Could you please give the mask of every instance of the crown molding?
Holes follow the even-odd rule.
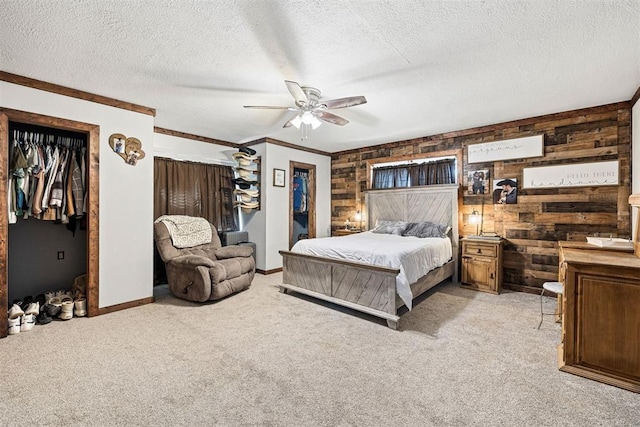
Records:
[[[83,100],[97,103],[114,107],[148,115],[155,117],[156,113],[155,109],[99,95],[63,86],[9,73],[0,70],[0,81],[5,81],[11,83],[36,89]]]

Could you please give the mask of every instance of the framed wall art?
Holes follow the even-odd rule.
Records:
[[[517,204],[517,200],[518,186],[516,178],[497,178],[494,179],[493,192],[493,196],[492,194],[494,204]]]
[[[540,157],[544,155],[544,135],[535,135],[533,136],[476,144],[468,145],[468,156],[467,163],[478,163],[498,161],[512,159],[518,159],[534,157]]]
[[[285,170],[279,169],[275,169],[274,167],[273,172],[273,186],[280,187],[284,187],[285,185],[286,178],[286,174]]]
[[[522,188],[548,188],[571,187],[598,186],[619,185],[619,161],[609,161],[537,167],[523,169],[523,177]]]
[[[113,152],[117,154],[124,159],[127,164],[134,166],[138,163],[137,162],[145,157],[145,153],[142,149],[142,142],[138,139],[134,137],[127,137],[123,134],[119,133],[114,133],[109,138],[109,144]]]
[[[480,169],[478,170],[469,170],[467,178],[468,186],[468,194],[481,195],[489,193],[490,173],[490,169]]]

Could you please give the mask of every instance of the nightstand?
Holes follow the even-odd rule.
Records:
[[[462,241],[462,264],[461,287],[496,294],[500,294],[502,287],[502,266],[503,240],[475,238],[464,238]]]
[[[355,234],[362,232],[362,230],[346,229],[339,229],[334,232],[335,237],[336,236],[344,236],[348,235]]]

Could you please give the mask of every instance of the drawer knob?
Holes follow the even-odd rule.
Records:
[[[481,254],[482,252],[483,251],[479,248],[477,251],[478,254]]]

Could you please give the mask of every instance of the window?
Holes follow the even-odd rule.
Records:
[[[206,218],[210,222],[220,231],[238,230],[238,212],[233,206],[233,182],[234,172],[231,166],[190,162],[154,157],[154,218],[164,215],[186,215]]]
[[[447,158],[432,159],[428,161],[419,162],[409,161],[395,162],[376,164],[372,169],[372,189],[409,187],[440,184],[452,184],[456,182],[456,157],[449,157]]]

